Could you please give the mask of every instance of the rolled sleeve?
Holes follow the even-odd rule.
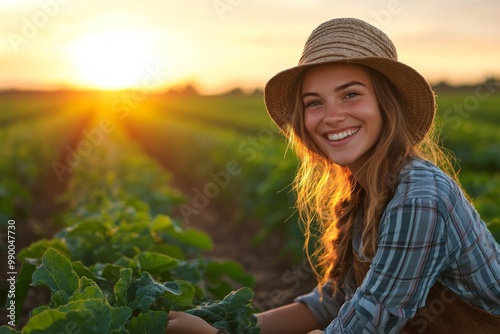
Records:
[[[322,287],[322,297],[318,288],[316,288],[308,294],[297,297],[294,301],[304,303],[317,319],[322,329],[326,328],[337,316],[341,307],[345,301],[345,298],[342,292],[338,291],[332,295],[331,289],[327,284]]]
[[[384,333],[388,334],[399,333],[409,319],[399,318],[387,310],[384,305],[375,300],[372,296],[367,295],[360,290],[350,301],[346,302],[340,310],[338,317],[326,328],[325,333],[342,333],[363,334]]]

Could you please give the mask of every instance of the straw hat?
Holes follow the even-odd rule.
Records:
[[[311,34],[306,42],[302,55],[297,66],[280,72],[270,79],[266,85],[264,93],[264,98],[268,112],[273,120],[281,130],[285,131],[290,122],[293,111],[294,95],[302,73],[308,68],[314,65],[335,62],[342,62],[360,64],[377,70],[392,82],[399,90],[403,99],[403,105],[416,142],[420,141],[428,131],[433,121],[435,113],[435,99],[433,91],[425,79],[414,69],[398,61],[396,49],[394,45],[387,35],[373,26],[361,20],[352,18],[340,18],[328,21],[317,27]]]

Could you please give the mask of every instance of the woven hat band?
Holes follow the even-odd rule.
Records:
[[[337,61],[345,59],[372,57],[386,58],[397,61],[397,52],[394,45],[387,35],[378,29],[362,21],[358,22],[354,25],[336,24],[326,23],[321,25],[313,31],[306,42],[299,65],[328,61]]]

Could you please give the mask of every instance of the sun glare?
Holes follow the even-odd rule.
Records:
[[[129,88],[138,85],[146,74],[145,70],[153,58],[153,54],[151,38],[147,33],[139,31],[121,29],[123,30],[111,30],[82,37],[72,45],[70,51],[72,60],[80,76],[79,81],[82,86],[89,86],[94,88],[107,90]]]

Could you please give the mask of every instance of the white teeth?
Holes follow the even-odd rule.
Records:
[[[329,134],[328,133],[327,138],[332,141],[337,141],[343,139],[356,133],[359,131],[359,128],[355,128],[357,129],[351,129],[338,133],[333,134]]]

